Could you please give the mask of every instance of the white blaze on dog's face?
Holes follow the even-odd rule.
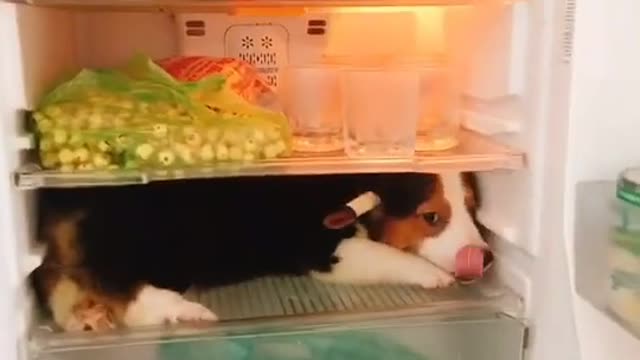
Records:
[[[471,245],[486,248],[487,244],[483,240],[478,229],[475,224],[470,211],[476,207],[474,193],[471,186],[461,173],[443,173],[436,177],[437,181],[426,201],[419,206],[415,215],[410,218],[400,219],[386,219],[382,236],[382,241],[390,245],[416,254],[427,259],[441,268],[449,272],[455,272],[456,255],[463,247]]]
[[[483,240],[469,210],[476,204],[469,204],[473,195],[472,191],[465,182],[461,174],[457,173],[447,173],[439,176],[445,201],[448,203],[449,213],[447,224],[443,224],[442,230],[436,235],[425,238],[416,250],[419,255],[428,259],[440,267],[450,272],[455,271],[456,254],[465,246],[471,245],[487,248],[486,244]],[[431,209],[419,209],[424,215],[426,221],[432,225],[433,216],[430,212],[424,213],[423,211]],[[435,214],[439,215],[436,209]]]

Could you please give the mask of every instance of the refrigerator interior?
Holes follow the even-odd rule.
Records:
[[[143,6],[137,7],[79,8],[72,2],[62,8],[0,3],[0,33],[5,47],[0,62],[1,107],[3,120],[2,193],[2,244],[7,260],[0,284],[10,290],[9,303],[2,305],[8,319],[5,341],[18,358],[35,353],[44,358],[66,355],[70,358],[114,356],[113,350],[125,344],[140,350],[142,356],[157,356],[145,345],[171,335],[196,345],[198,339],[223,339],[230,334],[238,337],[257,336],[255,327],[265,326],[272,330],[272,338],[283,334],[325,331],[336,334],[359,329],[398,328],[392,336],[407,340],[414,325],[436,344],[450,342],[466,333],[477,342],[455,353],[458,357],[508,358],[514,352],[481,352],[477,349],[508,347],[524,350],[530,359],[544,359],[545,353],[575,353],[568,278],[561,240],[561,215],[547,209],[558,204],[563,175],[553,162],[562,156],[563,112],[568,66],[563,49],[564,7],[552,1],[486,2],[486,6],[470,7],[459,1],[449,3],[443,0],[427,2],[438,6],[418,7],[413,6],[352,8],[313,6],[302,12],[297,6],[284,9],[255,8],[227,11],[195,1],[184,8]],[[25,130],[25,110],[33,109],[39,99],[55,82],[81,68],[117,65],[138,51],[157,59],[182,54],[235,55],[223,36],[237,24],[268,24],[286,30],[288,54],[282,61],[306,63],[331,46],[335,53],[353,51],[362,55],[393,43],[395,52],[405,51],[408,44],[425,45],[426,50],[438,46],[470,61],[465,63],[464,126],[480,149],[423,161],[417,169],[424,172],[451,169],[479,171],[483,202],[478,218],[493,234],[490,241],[498,256],[493,276],[469,288],[456,288],[429,294],[408,292],[404,289],[367,289],[367,296],[356,301],[364,290],[324,288],[317,284],[290,284],[287,279],[272,279],[203,295],[191,294],[202,299],[236,299],[264,290],[263,300],[269,299],[267,283],[273,285],[281,299],[294,299],[290,311],[281,303],[279,308],[257,310],[251,303],[242,308],[228,307],[225,313],[228,321],[213,329],[147,329],[123,333],[66,335],[52,332],[33,309],[25,277],[40,261],[43,250],[34,245],[34,201],[39,187],[86,180],[30,171],[27,151],[34,143]],[[287,165],[293,169],[329,172],[356,171],[367,166],[371,171],[391,170],[373,162],[356,162],[339,159],[310,165],[304,160]],[[310,38],[307,34],[307,22],[321,16],[343,26],[337,35]],[[207,25],[207,36],[186,36],[191,21],[204,21]],[[278,321],[245,325],[248,320],[267,315],[270,310]],[[386,25],[364,36],[361,27],[373,21]],[[319,290],[315,300],[301,296],[297,291],[311,287]],[[471,19],[491,30],[479,33],[471,26],[460,26]],[[563,348],[552,347],[548,340],[551,333],[557,339],[568,339]],[[289,323],[287,313],[310,315],[297,322]],[[322,302],[332,296],[346,296],[351,301]],[[437,359],[448,355],[441,349],[432,354]],[[327,314],[321,314],[315,301],[323,304]],[[400,320],[390,324],[389,315]],[[425,29],[438,29],[437,36]]]

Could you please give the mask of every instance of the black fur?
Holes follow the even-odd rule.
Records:
[[[79,248],[85,255],[82,266],[89,270],[107,292],[125,293],[142,282],[180,291],[191,285],[212,286],[235,282],[269,274],[305,274],[312,270],[329,271],[337,259],[332,255],[341,240],[355,235],[355,226],[332,231],[323,226],[323,218],[363,192],[373,191],[381,197],[386,215],[401,217],[411,214],[430,193],[435,177],[427,174],[382,174],[378,175],[344,175],[255,177],[162,182],[136,186],[43,190],[39,197],[40,223],[44,224],[48,218],[63,216],[81,211],[85,214],[79,224]]]

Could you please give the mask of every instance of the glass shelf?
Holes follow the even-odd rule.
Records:
[[[260,7],[265,8],[290,7],[319,7],[360,6],[416,6],[439,5],[443,6],[466,5],[479,3],[483,0],[11,0],[14,2],[40,6],[49,6],[71,8],[105,8],[117,10],[165,9],[170,8],[200,10],[220,10],[245,7],[252,8]]]
[[[633,284],[633,278],[640,278],[640,257],[635,258],[631,253],[620,247],[614,245],[614,227],[616,223],[615,196],[616,183],[612,181],[578,183],[576,195],[575,245],[574,243],[576,288],[579,295],[613,321],[620,325],[640,340],[640,284]],[[636,273],[628,273],[628,279],[619,279],[617,275],[628,270]],[[612,271],[609,261],[614,261],[616,271]],[[614,284],[622,281],[622,286]]]
[[[371,345],[397,348],[401,345],[420,355],[406,359],[443,359],[472,358],[476,360],[520,360],[526,332],[526,325],[519,317],[522,313],[521,300],[508,289],[485,280],[470,286],[457,285],[446,289],[430,290],[407,286],[385,285],[365,286],[333,285],[319,282],[306,277],[268,277],[204,292],[188,292],[187,297],[211,308],[222,321],[211,325],[190,325],[122,331],[65,333],[55,330],[45,318],[32,331],[31,352],[36,359],[93,359],[134,358],[131,354],[140,351],[145,359],[187,360],[194,359],[230,358],[228,352],[276,346],[293,347],[304,353],[320,343],[326,345],[342,338],[351,341],[364,341]],[[166,357],[171,347],[182,347],[179,357]],[[314,359],[319,357],[299,356],[274,357],[274,359]],[[405,359],[392,353],[385,358]]]
[[[524,167],[524,154],[494,142],[488,138],[464,130],[461,135],[461,143],[457,148],[447,151],[432,153],[419,153],[411,158],[348,158],[342,153],[316,155],[306,154],[296,154],[292,157],[268,161],[262,161],[250,164],[227,163],[205,168],[194,168],[174,170],[134,170],[74,172],[67,172],[43,170],[36,165],[30,164],[18,169],[15,174],[15,185],[21,189],[30,189],[46,187],[69,187],[143,184],[153,181],[178,179],[270,175],[304,175],[334,173],[425,172],[460,171],[486,171],[500,169],[518,169]]]

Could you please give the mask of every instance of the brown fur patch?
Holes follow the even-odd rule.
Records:
[[[477,179],[475,174],[469,172],[462,174],[463,184],[465,188],[465,203],[468,209],[473,212],[480,206],[481,202],[478,186]]]
[[[33,272],[33,284],[43,303],[50,310],[57,325],[66,329],[73,322],[77,323],[84,321],[78,316],[91,308],[100,308],[105,314],[105,319],[114,324],[122,324],[127,305],[135,297],[137,290],[133,294],[121,295],[108,293],[101,290],[98,283],[86,269],[80,267],[70,268],[43,264]],[[91,325],[86,330],[98,330]]]
[[[78,232],[78,222],[85,216],[81,213],[77,213],[67,216],[61,216],[48,222],[45,228],[44,237],[45,235],[48,245],[48,251],[45,259],[45,263],[50,263],[65,267],[79,266],[83,259],[80,246],[77,240]]]
[[[434,237],[441,233],[446,227],[451,216],[451,208],[449,203],[444,194],[443,184],[438,177],[436,183],[430,197],[418,207],[416,213],[409,217],[400,219],[387,217],[383,221],[383,227],[381,241],[391,246],[408,251],[415,250],[425,237]],[[437,221],[433,223],[429,223],[424,217],[431,213],[437,214]]]
[[[137,294],[138,288],[129,294],[114,294],[102,290],[99,282],[88,269],[83,266],[83,254],[77,238],[78,234],[78,224],[85,215],[79,212],[71,215],[60,215],[48,221],[45,226],[43,235],[48,245],[43,264],[32,273],[32,282],[37,295],[41,302],[49,308],[57,324],[65,329],[74,316],[78,317],[80,313],[95,308],[105,312],[105,320],[121,324],[128,304]],[[75,319],[82,322],[82,319]]]

